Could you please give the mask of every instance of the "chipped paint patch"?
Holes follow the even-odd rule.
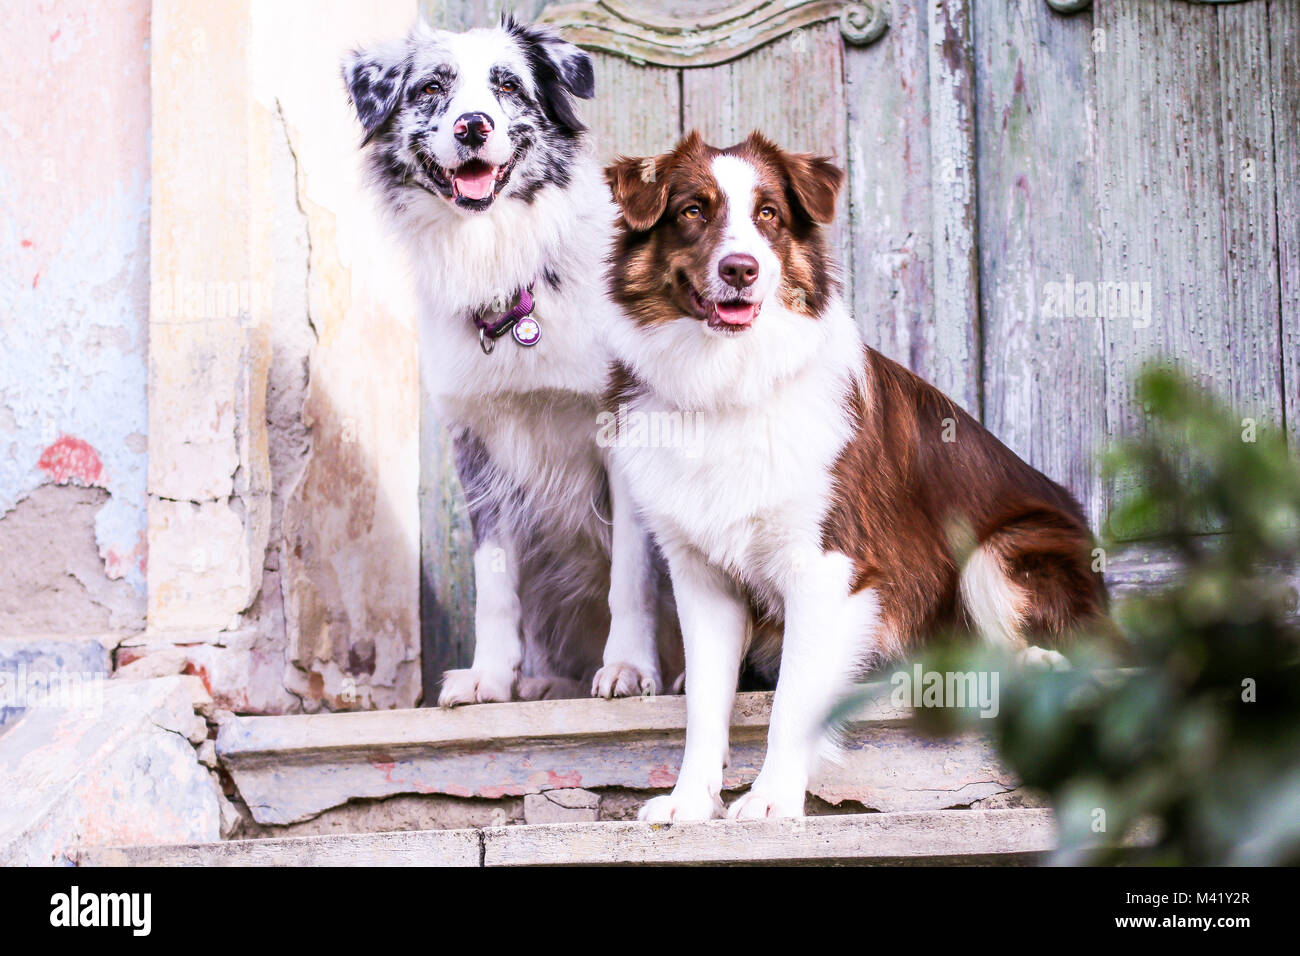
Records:
[[[23,635],[140,631],[144,623],[144,597],[119,575],[107,574],[95,541],[96,521],[110,498],[104,489],[49,483],[32,490],[0,523],[0,554],[20,557],[5,562],[5,571],[0,583],[0,636]]]
[[[104,467],[99,455],[88,442],[68,436],[63,436],[43,451],[37,464],[39,469],[47,474],[51,480],[60,485],[75,481],[86,486],[102,485],[104,481]]]

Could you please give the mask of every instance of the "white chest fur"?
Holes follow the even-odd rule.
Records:
[[[803,558],[820,555],[821,525],[831,503],[832,467],[852,433],[844,400],[860,369],[861,344],[846,312],[836,307],[819,322],[787,315],[770,317],[773,325],[797,321],[814,346],[794,371],[770,366],[774,373],[752,397],[737,389],[747,400],[729,405],[725,389],[706,404],[686,409],[663,394],[673,390],[670,382],[661,390],[652,385],[629,401],[625,417],[682,414],[681,442],[659,442],[654,428],[642,431],[648,441],[627,429],[613,453],[626,472],[634,499],[665,546],[688,547],[775,602]],[[766,371],[757,352],[747,364],[750,383]],[[780,336],[774,332],[767,341],[751,343],[763,351],[781,347]],[[744,344],[737,341],[708,341],[707,346],[729,347]],[[656,356],[642,354],[642,368],[656,364]],[[698,333],[698,327],[683,325],[684,331]]]
[[[412,205],[404,214],[401,225],[411,250],[420,305],[421,365],[425,388],[445,415],[454,416],[458,405],[493,396],[556,390],[598,396],[608,380],[600,327],[612,317],[603,279],[615,213],[594,160],[584,156],[575,163],[569,187],[540,190],[531,205],[512,200],[475,217],[460,214],[435,197]],[[521,347],[509,336],[500,339],[492,355],[483,354],[472,314],[495,300],[503,303],[528,284],[534,284],[535,316],[542,330],[541,342],[530,348]]]

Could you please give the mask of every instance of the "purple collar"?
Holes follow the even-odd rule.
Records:
[[[535,307],[533,292],[535,281],[517,291],[515,304],[508,311],[499,312],[487,306],[474,313],[474,322],[479,331],[480,344],[485,354],[491,354],[495,346],[495,341],[514,330],[516,342],[524,346],[534,346],[540,337],[540,328],[534,319],[521,326],[520,321],[530,317]]]

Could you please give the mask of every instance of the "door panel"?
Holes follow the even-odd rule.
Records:
[[[1095,282],[1100,277],[1095,146],[1096,96],[1090,18],[1059,16],[1039,0],[977,0],[974,8],[977,50],[977,109],[983,375],[985,424],[1015,452],[1074,491],[1094,522],[1101,518],[1102,499],[1091,452],[1106,432],[1106,377],[1102,320],[1095,315],[1053,314],[1053,295],[1062,295],[1072,279]]]
[[[621,57],[597,52],[593,54],[596,82],[596,98],[581,105],[582,114],[591,129],[597,154],[601,162],[608,162],[619,156],[641,156],[656,155],[670,148],[681,134],[681,71],[663,67],[636,65]]]
[[[1092,15],[1107,52],[1097,54],[1097,157],[1102,279],[1144,283],[1151,297],[1150,319],[1116,316],[1106,319],[1107,432],[1112,437],[1142,430],[1142,410],[1134,406],[1132,382],[1141,365],[1158,356],[1177,360],[1255,421],[1281,423],[1283,417],[1272,118],[1270,73],[1266,2],[1249,2],[1216,8],[1165,0],[1148,4],[1099,4]]]
[[[933,381],[939,369],[934,324],[931,163],[928,106],[928,36],[926,11],[919,4],[894,4],[888,31],[872,46],[845,49],[845,87],[849,161],[850,235],[854,313],[868,344]]]

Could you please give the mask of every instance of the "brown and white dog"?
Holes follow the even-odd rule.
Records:
[[[612,294],[625,313],[608,334],[620,366],[607,403],[626,419],[633,413],[690,415],[694,439],[689,449],[619,440],[613,450],[636,503],[667,557],[685,639],[688,721],[683,767],[673,792],[649,801],[640,815],[650,821],[706,819],[723,813],[720,794],[737,673],[747,648],[780,659],[765,762],[751,790],[730,805],[730,817],[802,816],[807,784],[828,739],[824,723],[839,696],[863,667],[902,657],[935,632],[962,627],[1027,656],[1060,663],[1059,653],[1031,646],[1031,638],[1058,648],[1106,616],[1103,580],[1090,567],[1092,540],[1081,510],[1068,491],[1031,468],[935,388],[865,345],[847,309],[822,227],[832,220],[843,173],[824,158],[786,153],[756,133],[728,150],[711,148],[694,132],[671,153],[652,159],[620,159],[606,173],[622,213],[621,236],[610,269]],[[953,531],[964,527],[975,549],[963,567],[954,555]]]

